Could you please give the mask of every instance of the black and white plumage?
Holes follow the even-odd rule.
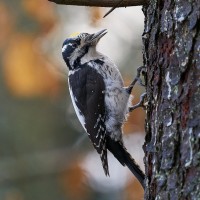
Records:
[[[96,46],[101,37],[103,37],[107,32],[105,29],[94,34],[82,33],[74,37],[71,37],[65,40],[63,44],[62,51],[63,58],[69,69],[69,74],[68,78],[70,95],[77,115],[82,125],[100,156],[105,174],[109,175],[107,156],[107,150],[109,150],[118,160],[123,166],[127,166],[137,178],[144,188],[144,174],[128,152],[124,146],[122,138],[122,126],[128,115],[131,104],[131,94],[130,96],[131,89],[125,88],[120,72],[114,63],[106,56],[96,51]]]

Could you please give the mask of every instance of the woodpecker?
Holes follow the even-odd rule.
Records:
[[[122,77],[116,65],[106,56],[97,51],[96,47],[100,39],[107,33],[106,29],[93,34],[85,33],[76,34],[66,39],[63,44],[62,49],[62,55],[65,62],[69,69],[68,80],[69,89],[72,102],[73,105],[78,118],[85,131],[88,135],[94,147],[100,156],[105,174],[107,177],[109,174],[107,152],[108,149],[123,166],[127,166],[136,177],[144,188],[144,174],[135,161],[127,151],[124,145],[122,137],[122,127],[128,116],[129,112],[134,109],[131,104],[131,91],[135,83],[139,79],[135,79],[129,87],[125,87],[123,81]]]

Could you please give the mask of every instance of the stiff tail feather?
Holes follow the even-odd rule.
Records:
[[[126,165],[138,180],[141,184],[144,189],[144,182],[145,176],[144,174],[138,165],[132,157],[127,151],[123,144],[118,141],[113,141],[108,135],[107,138],[107,148],[117,159],[124,167]]]
[[[106,176],[110,176],[109,173],[108,161],[107,156],[107,151],[105,148],[101,150],[103,151],[100,153],[100,157],[102,162],[102,167],[103,165],[104,172]]]

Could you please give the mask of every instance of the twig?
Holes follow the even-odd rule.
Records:
[[[116,7],[117,4],[119,3],[119,0],[47,0],[53,2],[57,4],[71,5],[84,6],[104,7]],[[122,7],[135,6],[143,5],[147,4],[148,0],[123,0],[117,7]]]
[[[125,0],[120,0],[117,4],[108,11],[103,17],[104,18],[107,16],[114,10],[118,7],[120,6],[120,4]]]

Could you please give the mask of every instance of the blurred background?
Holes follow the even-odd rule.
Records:
[[[57,5],[44,0],[0,0],[0,7],[0,135],[0,200],[7,200],[109,200],[138,200],[143,198],[143,191],[140,185],[128,169],[122,166],[109,154],[110,177],[105,177],[100,159],[80,125],[74,112],[69,95],[67,81],[68,70],[62,59],[61,52],[62,43],[72,32],[87,32],[92,33],[107,28],[109,33],[99,43],[98,50],[112,58],[119,68],[127,86],[135,76],[137,67],[142,66],[142,44],[141,37],[143,30],[143,14],[140,7],[123,8],[117,9],[104,19],[101,17],[109,10],[105,8],[93,8]],[[141,109],[137,109],[130,116],[124,128],[124,141],[129,151],[144,170],[143,163],[144,122],[145,112]],[[134,90],[134,98],[133,103],[137,103],[142,92],[141,87],[137,86]]]

